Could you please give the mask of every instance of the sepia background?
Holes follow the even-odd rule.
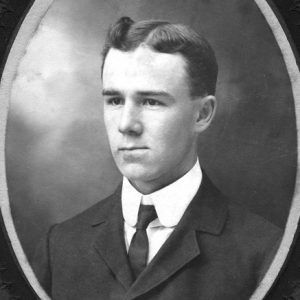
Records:
[[[296,130],[292,92],[289,80],[282,56],[271,31],[253,0],[192,0],[186,1],[164,0],[157,1],[135,0],[76,0],[55,0],[32,38],[22,59],[12,88],[6,139],[6,162],[9,196],[16,229],[26,254],[30,260],[36,244],[45,234],[49,226],[73,216],[108,195],[120,181],[121,177],[112,160],[103,123],[100,70],[101,62],[101,49],[108,26],[122,16],[127,15],[136,20],[155,18],[189,25],[207,38],[215,50],[220,70],[217,89],[218,111],[212,126],[200,137],[199,144],[200,163],[215,184],[233,201],[237,202],[283,228],[287,217],[293,192],[296,169]]]

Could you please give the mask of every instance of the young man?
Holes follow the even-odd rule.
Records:
[[[215,88],[218,68],[213,51],[206,40],[186,26],[160,21],[144,21],[135,23],[130,19],[124,16],[109,31],[103,53],[102,75],[104,104],[104,119],[113,157],[123,177],[123,181],[115,193],[74,218],[53,227],[48,235],[47,243],[40,252],[36,266],[38,278],[54,299],[156,299],[166,300],[171,299],[229,299],[248,299],[261,279],[272,259],[280,238],[280,230],[262,218],[230,203],[212,183],[200,166],[197,156],[197,137],[210,125],[216,110]]]

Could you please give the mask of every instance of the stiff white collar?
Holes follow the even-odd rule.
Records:
[[[202,180],[202,173],[198,159],[192,169],[179,179],[167,186],[159,190],[147,195],[144,195],[137,191],[131,184],[127,178],[123,177],[122,196],[122,210],[124,219],[127,224],[132,227],[136,226],[139,207],[141,202],[144,204],[148,204],[154,205],[158,216],[158,218],[149,225],[152,227],[160,226],[169,227],[173,227],[177,225],[189,204],[197,192]]]

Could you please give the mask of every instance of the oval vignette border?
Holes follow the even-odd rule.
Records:
[[[23,299],[22,295],[29,299],[38,297],[42,299],[49,299],[38,283],[27,260],[17,236],[11,215],[7,190],[5,171],[5,133],[11,83],[16,71],[18,64],[24,53],[27,43],[34,33],[38,25],[50,6],[53,0],[31,0],[27,1],[21,0],[14,1],[8,0],[0,0],[0,31],[0,37],[4,35],[6,54],[0,52],[3,72],[0,87],[0,206],[3,219],[1,223],[2,227],[0,246],[1,251],[0,262],[0,289],[7,289],[11,299]],[[300,282],[300,275],[296,278],[287,278],[283,271],[285,265],[288,269],[292,267],[290,262],[296,254],[296,249],[300,245],[300,241],[296,242],[296,234],[300,213],[300,189],[299,154],[298,156],[297,165],[297,173],[294,194],[287,223],[281,244],[271,265],[263,280],[252,296],[251,300],[263,299],[266,295],[273,291],[283,282],[289,281]],[[285,8],[280,0],[269,1],[261,0],[253,0],[261,11],[270,27],[282,53],[288,72],[292,86],[296,116],[297,129],[300,128],[300,75],[295,56],[297,55],[296,50],[289,43],[289,33],[286,29],[284,22],[277,18],[274,12],[276,3],[283,17]],[[299,19],[294,18],[295,25],[295,32],[291,32],[294,36],[295,42],[300,30],[300,0],[290,0],[284,4],[289,6],[287,10],[289,14],[294,13]],[[300,299],[300,293],[297,289],[297,282],[289,295],[276,293],[272,295],[272,299]],[[14,2],[19,8],[18,13],[14,14],[9,24],[5,23],[5,13],[13,14],[10,2]],[[274,279],[281,273],[274,288]],[[298,153],[299,149],[300,134],[298,129]],[[293,243],[295,244],[292,251],[288,251]],[[277,289],[285,291],[287,287]],[[22,25],[16,23],[22,21],[24,17]],[[21,6],[16,4],[23,2]],[[289,260],[285,263],[287,256]]]

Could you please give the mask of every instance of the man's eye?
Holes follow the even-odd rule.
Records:
[[[107,100],[107,104],[116,106],[124,104],[123,103],[123,99],[118,97],[113,97],[115,98],[110,98]]]
[[[154,106],[158,106],[163,104],[161,102],[154,99],[148,98],[147,98],[143,100],[143,104],[145,105]]]

